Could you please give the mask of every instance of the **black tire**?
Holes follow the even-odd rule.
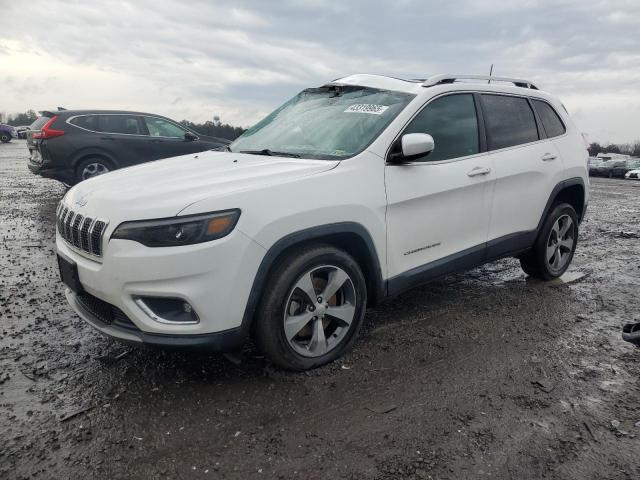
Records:
[[[329,363],[342,355],[353,345],[365,314],[367,299],[366,283],[361,268],[353,258],[345,252],[328,245],[311,245],[292,251],[283,258],[269,276],[256,314],[253,332],[254,340],[270,361],[286,369],[298,371],[307,370]],[[303,356],[295,350],[285,336],[285,315],[297,283],[306,272],[324,266],[338,267],[348,275],[355,294],[355,311],[353,319],[338,343],[323,355],[314,357]]]
[[[532,249],[520,257],[521,266],[525,273],[530,276],[542,280],[550,280],[561,276],[567,269],[570,265],[574,254],[578,239],[578,218],[577,214],[572,206],[566,203],[559,203],[553,205],[543,225],[539,235]],[[567,232],[566,236],[572,235],[572,243],[570,252],[565,251],[568,255],[559,268],[554,268],[547,257],[548,248],[553,250],[554,242],[553,236],[555,235],[552,231],[557,221],[567,215],[571,220],[572,224]],[[558,247],[555,254],[560,251],[560,247]],[[565,241],[570,240],[566,237]]]
[[[7,143],[11,141],[11,137],[10,135],[6,133],[2,133],[0,136],[0,141],[3,143]]]
[[[113,163],[101,157],[90,157],[83,160],[76,166],[75,173],[75,184],[92,177],[85,177],[85,169],[93,165],[97,165],[102,173],[97,173],[95,176],[115,170]]]

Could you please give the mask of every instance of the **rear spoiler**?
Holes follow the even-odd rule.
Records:
[[[40,111],[39,113],[43,116],[52,117],[58,114],[58,113],[62,111],[66,111],[68,109],[61,107],[57,107],[57,110],[48,110]]]

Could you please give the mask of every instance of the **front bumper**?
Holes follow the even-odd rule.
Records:
[[[102,333],[126,342],[143,343],[168,346],[206,346],[214,350],[228,350],[236,348],[248,332],[248,325],[243,325],[242,321],[254,278],[265,251],[262,247],[236,229],[226,237],[210,242],[180,247],[150,248],[129,240],[104,241],[103,256],[99,262],[70,247],[60,235],[56,235],[57,250],[60,254],[76,263],[80,282],[88,294],[118,309],[131,323],[132,329],[113,323],[106,323],[84,307],[75,294],[69,290],[66,294],[68,301],[77,314]],[[144,296],[180,298],[189,303],[200,318],[197,324],[165,324],[152,318],[136,304],[135,298]]]
[[[241,327],[213,333],[189,335],[149,333],[115,324],[107,324],[80,303],[76,295],[67,288],[65,294],[69,303],[77,314],[94,328],[105,335],[127,343],[136,344],[143,344],[155,346],[177,348],[202,348],[210,351],[221,352],[234,351],[241,347],[246,337],[246,332]]]

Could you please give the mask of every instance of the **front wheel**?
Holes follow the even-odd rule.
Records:
[[[554,206],[546,219],[539,236],[532,250],[523,255],[520,259],[521,266],[527,275],[543,280],[549,280],[561,276],[568,268],[572,260],[578,240],[578,217],[573,207],[566,203],[561,203]]]
[[[346,252],[327,245],[316,245],[293,251],[281,260],[268,279],[255,321],[254,338],[259,347],[273,363],[290,370],[307,370],[330,362],[341,356],[354,342],[363,319],[367,300],[367,293],[364,277],[358,263]]]
[[[10,142],[11,138],[11,136],[10,135],[6,133],[2,133],[1,135],[0,133],[0,140],[2,143],[6,143]]]

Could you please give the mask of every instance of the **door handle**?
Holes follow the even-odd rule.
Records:
[[[545,153],[541,158],[542,161],[551,161],[556,159],[557,157],[558,156],[551,153]]]
[[[114,137],[100,137],[101,140],[114,140]]]
[[[468,172],[467,173],[468,177],[473,177],[482,175],[486,175],[490,173],[491,172],[491,168],[485,167],[475,167],[475,168]]]

